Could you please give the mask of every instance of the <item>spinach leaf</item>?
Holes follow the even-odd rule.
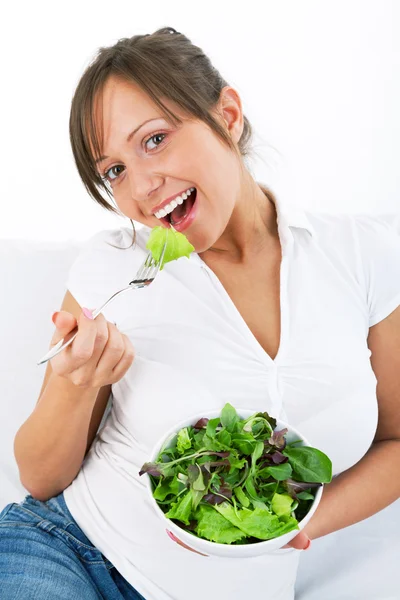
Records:
[[[332,464],[329,458],[319,450],[315,448],[306,446],[300,447],[287,447],[283,450],[283,454],[289,458],[289,462],[293,469],[294,478],[300,481],[307,482],[329,483],[332,478]]]
[[[236,424],[239,420],[236,410],[230,403],[226,403],[221,412],[221,422],[222,426],[226,428],[227,432],[233,433]]]
[[[258,472],[258,476],[265,477],[271,476],[278,481],[283,481],[291,477],[292,473],[292,468],[289,462],[279,464],[270,466],[263,469]]]

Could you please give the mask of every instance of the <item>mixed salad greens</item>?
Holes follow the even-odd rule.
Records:
[[[218,418],[201,418],[194,425],[180,429],[174,438],[166,441],[159,453],[155,462],[147,462],[142,467],[138,475],[147,473],[150,478],[153,496],[165,515],[181,527],[197,536],[214,542],[226,544],[248,544],[277,537],[298,528],[298,523],[307,513],[314,499],[316,488],[332,480],[332,462],[321,450],[307,446],[296,446],[301,440],[288,443],[285,437],[288,429],[276,430],[277,421],[266,412],[258,412],[245,419],[241,419],[232,405],[226,402]]]
[[[150,251],[154,259],[158,261],[161,257],[165,241],[167,241],[165,253],[160,269],[161,271],[163,268],[165,263],[178,259],[183,256],[189,257],[191,253],[195,250],[188,240],[185,235],[175,230],[172,226],[169,228],[158,226],[152,229],[148,240],[145,247]]]

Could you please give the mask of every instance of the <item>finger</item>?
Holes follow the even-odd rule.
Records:
[[[71,355],[85,363],[93,362],[96,356],[97,360],[103,350],[104,346],[107,342],[108,336],[107,321],[103,315],[99,314],[96,320],[89,319],[82,311],[78,321],[78,331],[75,339],[71,346]]]
[[[74,371],[74,375],[75,383],[82,385],[92,378],[104,349],[107,343],[109,332],[106,319],[101,313],[94,321],[90,320],[82,314],[79,319],[77,336],[71,346],[67,346],[66,350],[74,360],[75,365],[81,361],[81,365],[73,367],[70,372]]]
[[[56,345],[63,337],[77,326],[77,321],[75,317],[70,313],[66,311],[58,311],[53,314],[52,320],[56,328],[51,341],[52,346]]]
[[[291,547],[295,549],[302,550],[306,550],[310,547],[311,543],[310,539],[305,532],[301,531],[298,535],[293,538],[289,543],[282,547],[285,548],[289,548]]]
[[[201,553],[191,548],[187,545],[181,541],[176,537],[175,537],[173,533],[166,529],[166,531],[168,535],[172,540],[180,545],[186,549],[199,554],[203,556],[208,557],[208,555]]]
[[[96,366],[97,375],[105,377],[111,375],[114,369],[123,357],[125,350],[125,346],[124,337],[113,323],[107,321],[108,333],[108,340],[106,345],[103,349]]]
[[[128,370],[132,364],[135,357],[135,350],[129,338],[125,335],[122,336],[124,343],[125,347],[124,352],[118,363],[114,367],[112,370],[112,376],[115,382],[119,381],[125,374]]]

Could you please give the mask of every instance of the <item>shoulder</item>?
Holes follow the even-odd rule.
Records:
[[[378,257],[382,252],[385,256],[392,251],[398,254],[400,247],[400,224],[398,215],[341,214],[320,213],[304,211],[315,233],[315,242],[332,255],[348,256],[352,255],[360,261],[367,261],[372,257]]]
[[[352,280],[361,291],[369,311],[369,326],[371,327],[390,314],[400,304],[400,238],[399,215],[367,215],[363,214],[345,215],[331,215],[312,213],[306,214],[316,233],[315,240],[319,252],[328,258],[329,262],[342,277],[346,275],[348,280]]]

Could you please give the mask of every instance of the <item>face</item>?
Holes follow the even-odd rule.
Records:
[[[198,253],[207,250],[222,236],[232,215],[239,192],[241,175],[237,155],[203,122],[184,115],[183,111],[168,100],[163,99],[164,104],[182,119],[184,123],[173,126],[165,118],[149,97],[134,84],[110,77],[97,103],[96,110],[102,112],[103,143],[102,160],[97,163],[98,172],[110,183],[115,201],[120,211],[128,217],[151,228],[158,226],[170,227],[169,217],[162,219],[155,216],[156,208],[170,198],[195,187],[196,192],[183,203],[172,216],[175,229],[183,231]],[[235,143],[241,138],[243,122],[240,100],[234,89],[228,87],[223,90],[217,112],[213,113],[225,128]],[[185,221],[178,222],[187,211]],[[95,118],[102,113],[95,111]]]

